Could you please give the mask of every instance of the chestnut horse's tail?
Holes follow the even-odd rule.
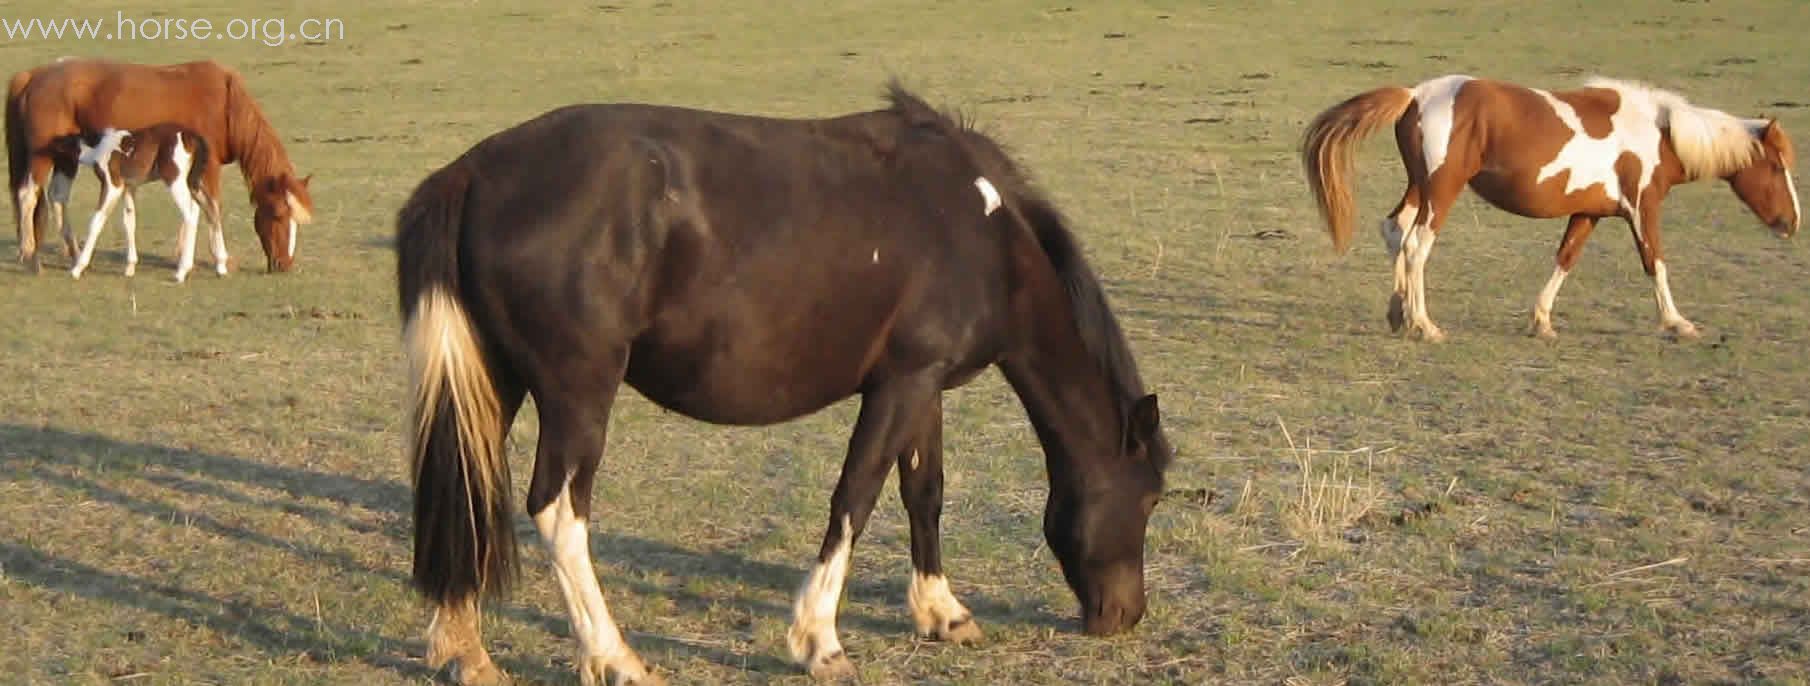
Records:
[[[15,190],[23,184],[28,173],[29,153],[27,146],[23,106],[23,94],[32,78],[32,71],[26,70],[15,73],[11,78],[8,86],[4,112],[5,126],[5,141],[8,155],[9,189]]]
[[[1354,172],[1353,151],[1357,144],[1386,125],[1392,125],[1399,120],[1413,101],[1413,91],[1403,87],[1385,87],[1359,94],[1319,114],[1308,127],[1303,140],[1301,154],[1308,182],[1331,235],[1336,250],[1342,255],[1348,249],[1353,232],[1354,216],[1351,179]]]
[[[477,596],[498,593],[513,579],[517,566],[510,500],[511,483],[503,440],[507,432],[500,400],[485,354],[483,334],[468,313],[460,282],[460,251],[464,203],[472,177],[462,163],[456,162],[425,179],[399,212],[396,244],[404,345],[409,382],[404,452],[414,487],[414,541],[413,584],[422,595],[442,606],[460,604]]]

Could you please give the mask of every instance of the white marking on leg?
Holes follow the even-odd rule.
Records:
[[[114,185],[110,176],[103,176],[104,194],[90,221],[84,245],[80,247],[80,253],[71,269],[72,277],[79,279],[89,264],[100,233],[124,191],[120,186]]]
[[[1425,339],[1436,342],[1443,339],[1443,334],[1431,320],[1425,294],[1425,267],[1437,235],[1431,228],[1432,216],[1430,209],[1424,223],[1411,231],[1412,254],[1408,271],[1411,296],[1409,300],[1413,305],[1411,312],[1411,319],[1414,325],[1420,328]]]
[[[1001,197],[994,185],[984,177],[977,177],[974,182],[984,201],[983,215],[990,215],[1001,206]]]
[[[129,277],[134,276],[139,258],[136,242],[136,210],[134,194],[127,191],[124,195],[124,206],[122,210],[122,224],[127,246],[126,265],[124,271],[124,275]]]
[[[1654,260],[1654,271],[1655,295],[1662,326],[1681,335],[1690,336],[1696,333],[1695,325],[1683,317],[1676,307],[1669,287],[1666,264],[1662,260]]]
[[[1420,110],[1420,125],[1422,136],[1422,146],[1429,175],[1439,169],[1447,157],[1455,116],[1455,101],[1459,91],[1473,78],[1465,75],[1447,75],[1420,83],[1412,89],[1413,97]]]
[[[939,636],[953,624],[970,621],[973,614],[950,592],[947,580],[943,575],[914,572],[908,591],[908,603],[917,632],[923,636]]]
[[[589,551],[586,521],[578,518],[572,507],[569,476],[556,499],[533,517],[538,531],[549,550],[555,577],[565,599],[578,647],[578,668],[583,684],[614,683],[645,678],[647,673],[644,663],[627,645],[610,613],[597,581]]]
[[[1534,312],[1536,332],[1542,335],[1549,335],[1553,333],[1553,329],[1551,321],[1551,311],[1558,292],[1568,273],[1564,267],[1555,265],[1555,270],[1542,290],[1539,295]]]
[[[852,547],[852,525],[850,517],[844,514],[841,536],[829,559],[818,563],[798,591],[794,604],[794,622],[787,634],[788,646],[794,661],[809,668],[814,668],[844,653],[836,631],[836,616],[847,573]]]
[[[287,255],[292,261],[295,256],[299,230],[297,220],[291,219],[289,223],[289,228],[287,240]]]
[[[872,254],[871,260],[872,264],[879,264],[879,251],[876,247]]]
[[[1799,201],[1799,196],[1793,178],[1789,169],[1784,172],[1786,182],[1792,202],[1794,222],[1793,228],[1794,232],[1801,224],[1802,219],[1801,208]]]
[[[170,193],[181,215],[182,223],[179,232],[179,257],[175,280],[182,283],[193,268],[195,246],[200,215],[200,205],[184,183],[177,181],[169,184]]]

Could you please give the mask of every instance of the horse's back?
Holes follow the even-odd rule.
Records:
[[[647,105],[586,105],[561,108],[484,139],[457,162],[475,181],[465,196],[464,248],[478,282],[481,316],[511,321],[521,357],[546,359],[554,349],[571,355],[612,339],[633,347],[626,379],[656,402],[681,413],[717,423],[760,424],[788,419],[848,396],[894,365],[922,366],[924,356],[950,355],[952,367],[982,364],[1004,299],[1004,264],[998,234],[989,234],[979,196],[946,203],[956,193],[976,194],[972,178],[929,179],[902,172],[881,157],[863,119],[785,120]],[[944,205],[973,206],[972,218]]]

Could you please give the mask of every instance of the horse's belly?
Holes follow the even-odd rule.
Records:
[[[669,410],[706,422],[731,425],[766,425],[794,419],[818,410],[856,393],[862,384],[862,360],[848,353],[849,347],[814,345],[808,340],[786,341],[759,338],[756,333],[737,338],[704,337],[683,341],[644,340],[633,347],[626,381],[650,400]]]
[[[1533,218],[1552,218],[1576,214],[1612,214],[1619,208],[1614,199],[1615,193],[1601,184],[1595,184],[1574,188],[1568,171],[1541,180],[1531,173],[1500,172],[1487,169],[1473,178],[1470,185],[1475,192],[1496,207],[1521,216]]]

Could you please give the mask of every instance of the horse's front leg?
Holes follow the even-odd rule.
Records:
[[[919,635],[937,640],[964,643],[982,639],[982,633],[972,614],[951,592],[941,564],[940,537],[940,516],[943,505],[943,459],[941,402],[939,393],[922,418],[922,427],[904,452],[897,456],[900,495],[909,518],[911,553],[914,573],[908,588],[907,600],[915,628]]]
[[[840,478],[830,501],[830,522],[824,534],[817,562],[795,596],[793,623],[786,636],[791,658],[819,680],[851,676],[855,669],[841,646],[836,627],[836,615],[850,565],[853,545],[863,531],[895,457],[907,448],[934,403],[939,387],[930,374],[896,380],[865,393]]]
[[[1646,273],[1654,280],[1655,298],[1661,329],[1682,338],[1695,338],[1700,335],[1696,325],[1682,316],[1677,308],[1670,291],[1660,238],[1660,224],[1657,198],[1646,201],[1638,214],[1638,220],[1629,224]]]
[[[48,206],[48,220],[50,224],[59,227],[60,234],[65,244],[65,254],[73,259],[77,254],[79,247],[75,242],[73,230],[67,216],[67,206],[70,198],[74,180],[74,170],[58,168],[54,170],[47,186]]]
[[[126,264],[123,274],[128,277],[134,276],[139,258],[136,242],[136,210],[134,194],[130,192],[126,192],[123,199],[124,203],[122,211],[122,225],[127,247]]]
[[[85,242],[81,248],[70,271],[72,277],[79,279],[89,265],[95,246],[107,220],[124,193],[124,189],[115,185],[103,176],[102,195],[97,208],[90,220]]]
[[[173,200],[181,215],[182,223],[179,233],[179,255],[175,281],[183,282],[193,267],[195,244],[197,238],[198,226],[203,210],[200,199],[195,197],[188,187],[179,181],[169,183],[169,187]]]

